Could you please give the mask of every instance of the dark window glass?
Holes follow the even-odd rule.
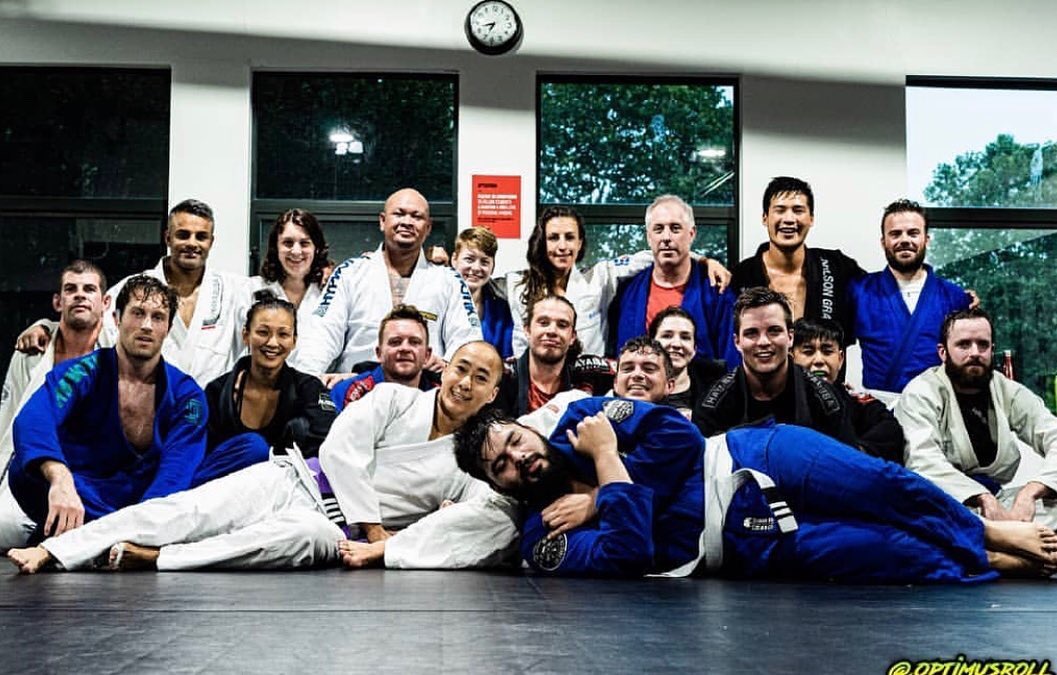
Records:
[[[394,190],[408,186],[417,188],[431,201],[454,200],[456,76],[419,76],[281,73],[254,73],[253,90],[256,141],[255,198],[272,199],[367,201],[383,200]]]
[[[544,203],[587,204],[647,204],[663,192],[676,194],[694,205],[733,205],[736,182],[735,178],[733,85],[678,82],[665,83],[636,81],[594,82],[557,78],[541,81],[539,95],[539,202]]]
[[[167,193],[169,133],[170,77],[169,71],[77,68],[0,67],[0,93],[5,104],[0,107],[0,195],[26,197],[124,198],[164,198]]]

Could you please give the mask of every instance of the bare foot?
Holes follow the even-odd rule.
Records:
[[[18,568],[21,574],[32,574],[38,572],[47,564],[53,560],[52,556],[47,550],[40,546],[30,548],[10,549],[7,554],[7,558]]]
[[[1048,565],[1057,565],[1057,535],[1047,527],[1030,522],[1014,521],[994,521],[984,519],[985,544],[988,550],[1003,552],[1032,559]]]
[[[139,546],[130,542],[119,542],[111,547],[108,562],[109,569],[116,571],[157,570],[156,562],[160,552],[159,548]]]
[[[1000,572],[1003,576],[1025,578],[1048,578],[1057,573],[1057,566],[1040,562],[1036,560],[1008,553],[987,551],[989,565],[995,570]]]

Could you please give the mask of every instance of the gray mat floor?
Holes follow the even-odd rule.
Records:
[[[555,579],[516,574],[474,572],[324,571],[293,573],[92,573],[19,576],[0,570],[0,666],[7,672],[251,672],[308,674],[338,672],[527,672],[888,673],[893,662],[938,659],[1049,659],[1057,665],[1057,583],[1008,581],[969,587],[870,587],[705,580],[654,580],[622,581]]]

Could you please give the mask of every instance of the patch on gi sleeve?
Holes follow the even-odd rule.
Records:
[[[566,556],[568,544],[567,539],[567,535],[564,533],[556,537],[549,539],[546,537],[537,542],[533,548],[533,561],[537,567],[545,571],[555,571],[560,567]]]
[[[319,393],[318,402],[320,408],[324,411],[332,413],[336,413],[337,409],[328,391],[322,391]]]
[[[189,424],[193,426],[200,426],[202,419],[202,407],[200,402],[196,399],[192,398],[187,400],[183,414],[184,420]]]
[[[631,401],[622,399],[614,399],[603,404],[603,411],[607,418],[615,423],[619,423],[631,417],[634,411],[634,405]]]

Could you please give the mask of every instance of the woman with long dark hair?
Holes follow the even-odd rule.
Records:
[[[321,226],[313,213],[297,208],[285,211],[277,218],[269,233],[266,253],[260,268],[260,276],[251,277],[251,292],[264,289],[271,291],[276,297],[286,300],[295,307],[302,325],[319,303],[325,283],[329,249]]]

